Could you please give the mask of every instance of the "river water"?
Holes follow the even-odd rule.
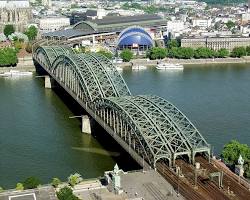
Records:
[[[96,128],[94,136],[82,134],[80,129],[81,123],[77,118],[69,120],[69,117],[77,114],[78,106],[64,96],[58,95],[60,92],[44,89],[42,79],[32,77],[28,78],[12,79],[0,78],[0,185],[8,188],[30,176],[38,176],[44,183],[48,183],[52,177],[58,177],[65,180],[70,173],[79,172],[86,178],[96,177],[102,175],[103,171],[112,169],[116,162],[125,169],[134,169],[138,167],[126,153],[119,148],[101,128]],[[124,70],[122,74],[130,89],[133,94],[155,94],[163,97],[175,104],[196,126],[207,140],[213,147],[215,153],[219,154],[224,144],[233,138],[250,145],[250,86],[250,68],[247,64],[213,65],[203,67],[189,66],[181,72],[167,71],[157,71],[152,68],[142,71]]]

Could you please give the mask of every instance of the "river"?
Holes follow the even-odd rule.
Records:
[[[116,162],[125,169],[134,169],[138,167],[127,154],[106,135],[101,128],[97,128],[93,137],[82,133],[80,128],[81,122],[77,119],[68,119],[75,114],[73,102],[65,101],[65,97],[52,90],[44,89],[42,79],[32,77],[28,78],[12,79],[0,78],[0,186],[13,188],[19,182],[30,176],[37,176],[46,184],[54,177],[58,177],[65,181],[69,174],[76,172],[81,173],[85,179],[102,175],[103,171],[112,169]],[[212,65],[205,67],[190,66],[180,72],[164,71],[157,71],[152,68],[142,71],[124,70],[122,74],[130,89],[133,94],[155,94],[163,97],[175,104],[195,125],[213,147],[215,153],[219,154],[224,144],[233,138],[250,145],[250,129],[248,125],[250,121],[250,67],[246,64],[228,65]]]

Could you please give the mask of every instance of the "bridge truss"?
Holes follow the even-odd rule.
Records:
[[[147,162],[151,167],[155,168],[156,162],[160,160],[165,160],[170,166],[174,165],[176,157],[186,155],[192,163],[194,161],[194,157],[196,153],[206,152],[210,157],[210,146],[196,128],[184,114],[175,106],[163,98],[153,95],[146,95],[132,96],[125,82],[113,64],[105,57],[99,54],[94,53],[82,54],[75,54],[69,47],[59,46],[40,46],[35,51],[33,55],[34,61],[40,65],[83,106],[96,121],[107,130],[107,132],[137,160],[141,158]]]

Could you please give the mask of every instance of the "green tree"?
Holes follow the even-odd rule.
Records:
[[[235,23],[230,20],[226,23],[227,28],[230,30],[234,27],[235,27]]]
[[[51,184],[52,186],[56,188],[56,186],[57,188],[60,183],[61,185],[61,180],[58,178],[53,178]]]
[[[112,59],[113,58],[113,54],[110,52],[103,50],[101,50],[96,53],[103,55],[109,59]]]
[[[127,49],[123,50],[120,54],[120,57],[124,60],[122,61],[128,62],[133,58],[133,54],[131,50]]]
[[[179,42],[176,40],[168,40],[167,44],[167,48],[172,49],[170,48],[179,47],[180,46]]]
[[[79,198],[74,195],[72,189],[66,186],[67,187],[62,188],[57,192],[56,193],[59,200],[80,200]]]
[[[11,48],[7,47],[8,48],[4,48],[0,49],[0,67],[11,66],[15,65],[18,61],[17,54],[17,50],[15,48]]]
[[[33,26],[31,26],[24,32],[25,36],[26,34],[29,39],[31,41],[35,39],[37,37],[38,31],[36,27],[32,25]]]
[[[250,46],[247,46],[246,49],[246,53],[249,57],[250,53]]]
[[[211,49],[203,47],[199,47],[201,48],[197,48],[194,53],[194,57],[197,58],[211,58],[215,56],[215,51]]]
[[[153,60],[158,59],[162,59],[166,57],[167,55],[167,49],[158,47],[154,47],[150,49],[147,53],[147,57],[148,57]]]
[[[20,190],[20,191],[24,190],[24,187],[22,183],[17,183],[16,188],[16,190]]]
[[[7,37],[16,31],[15,30],[15,29],[13,25],[11,24],[7,24],[6,26],[5,24],[4,31],[4,35]]]
[[[26,189],[30,189],[37,188],[37,186],[41,184],[40,180],[38,178],[34,177],[28,177],[23,183],[24,188]]]
[[[231,53],[231,56],[234,57],[239,57],[239,58],[246,55],[246,48],[244,47],[235,47]]]
[[[221,58],[225,58],[229,56],[229,51],[227,49],[223,48],[219,50],[218,50],[217,54],[218,52],[218,57]]]
[[[4,190],[0,185],[0,193],[4,191]]]
[[[79,183],[83,180],[80,174],[76,173],[75,174],[71,174],[68,178],[68,183],[73,187],[77,184]]]

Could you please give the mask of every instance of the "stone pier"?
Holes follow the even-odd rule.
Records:
[[[82,132],[84,133],[91,134],[91,124],[90,119],[88,115],[83,115],[82,118]]]
[[[45,76],[45,88],[51,89],[52,87],[52,78],[49,76]]]

